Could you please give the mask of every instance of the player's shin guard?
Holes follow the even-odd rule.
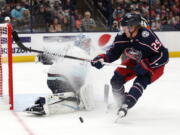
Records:
[[[125,80],[124,82],[124,77],[120,74],[117,72],[115,72],[113,77],[112,77],[110,82],[111,82],[112,87],[112,91],[114,99],[115,102],[118,108],[121,106],[125,99],[125,95],[124,90],[125,92],[124,86]]]
[[[128,109],[132,108],[136,103],[142,94],[143,92],[144,87],[139,83],[135,82],[137,83],[134,83],[129,92],[126,96],[126,97],[123,104],[122,105],[118,111],[118,114],[119,118],[125,117],[127,115]]]
[[[144,88],[141,84],[136,82],[137,83],[134,83],[126,97],[126,99],[124,103],[128,105],[128,108],[130,108],[134,106],[143,93]]]
[[[120,89],[112,89],[112,91],[115,103],[117,107],[121,107],[121,106],[123,103],[125,99],[125,93],[124,92],[125,90],[123,85]]]

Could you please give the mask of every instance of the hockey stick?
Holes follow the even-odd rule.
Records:
[[[24,45],[21,41],[19,37],[17,32],[15,31],[12,32],[13,38],[14,40],[17,45],[22,49],[26,51],[39,53],[43,54],[44,53],[54,56],[56,56],[66,58],[77,60],[89,62],[93,61],[91,59],[81,58],[72,56],[59,54],[46,51],[43,51],[29,48]],[[109,63],[103,62],[102,64],[109,66],[117,66],[121,67],[126,68],[126,66],[118,64]]]

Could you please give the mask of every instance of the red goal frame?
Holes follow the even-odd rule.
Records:
[[[4,92],[3,83],[3,68],[2,64],[3,60],[2,55],[2,46],[3,42],[2,35],[4,34],[8,34],[6,35],[7,39],[7,55],[8,71],[8,93],[10,108],[10,110],[13,110],[14,108],[13,87],[13,66],[12,49],[12,25],[7,23],[5,24],[0,24],[0,96],[3,97],[3,90]],[[3,33],[4,32],[6,33]]]

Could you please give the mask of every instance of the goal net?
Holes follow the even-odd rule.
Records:
[[[0,24],[0,97],[4,99],[10,104],[10,108],[12,111],[14,107],[13,104],[13,80],[12,63],[12,32],[12,28],[11,24]]]

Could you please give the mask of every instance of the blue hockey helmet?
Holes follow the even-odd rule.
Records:
[[[121,22],[121,26],[137,26],[141,25],[141,16],[139,14],[131,13],[126,13],[122,18]]]

